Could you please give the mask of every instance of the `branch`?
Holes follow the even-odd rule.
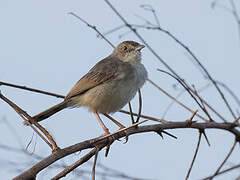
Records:
[[[12,87],[26,90],[42,94],[53,96],[59,98],[64,98],[65,96],[49,92],[37,89],[26,87],[28,86],[23,86],[9,83],[0,81],[0,86],[2,85]]]
[[[121,131],[114,134],[110,137],[103,138],[101,137],[84,141],[57,151],[53,153],[36,164],[18,176],[13,179],[16,180],[23,180],[28,179],[35,178],[37,174],[45,168],[52,164],[58,160],[71,154],[82,150],[91,148],[95,148],[96,145],[101,145],[106,146],[111,142],[112,138],[117,139],[124,137],[125,137],[126,133],[126,131]],[[148,132],[157,132],[160,130],[174,129],[185,128],[190,128],[202,130],[205,129],[220,129],[228,131],[234,135],[236,137],[237,141],[240,141],[240,131],[235,127],[237,126],[233,123],[218,123],[214,122],[204,123],[196,123],[188,124],[190,123],[183,121],[185,122],[174,122],[162,124],[149,125],[143,126],[138,126],[138,128],[133,128],[127,129],[127,134],[130,135]]]
[[[39,123],[35,122],[31,116],[29,115],[23,110],[9,99],[7,98],[0,92],[0,98],[12,107],[20,116],[37,134],[52,148],[52,151],[57,151],[55,150],[59,149],[59,148],[53,138],[46,129],[42,127]],[[33,125],[34,125],[47,137],[50,142],[50,144],[46,139]]]
[[[168,93],[155,83],[149,79],[148,80],[149,82],[159,90],[162,92],[177,103],[178,104],[187,110],[192,113],[194,113],[194,110],[191,109],[179,101],[174,97]],[[197,113],[196,116],[197,116],[206,122],[208,122],[208,120]]]
[[[202,134],[200,130],[199,133],[199,137],[198,141],[194,155],[193,159],[190,166],[187,174],[185,180],[187,180],[189,177],[191,171],[196,158],[199,148]]]
[[[240,164],[233,166],[224,170],[219,172],[216,176],[220,175],[233,170],[239,168],[240,168]],[[212,176],[208,176],[210,177],[207,177],[203,179],[200,180],[211,180],[209,179],[213,177]]]
[[[221,164],[216,171],[212,176],[210,179],[211,180],[217,175],[219,174],[219,172],[228,159],[231,155],[237,143],[237,141],[234,141],[234,142],[231,148],[223,162]]]

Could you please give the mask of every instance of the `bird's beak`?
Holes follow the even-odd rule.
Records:
[[[140,52],[145,46],[143,45],[138,45],[136,48],[136,50]]]

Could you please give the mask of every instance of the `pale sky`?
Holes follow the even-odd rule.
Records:
[[[104,1],[47,0],[37,1],[24,0],[20,1],[8,0],[0,0],[0,60],[1,64],[0,81],[8,82],[66,95],[75,83],[96,63],[111,53],[112,49],[105,41],[97,37],[94,31],[68,13],[74,12],[104,33],[111,29],[123,24],[107,5]],[[128,21],[133,24],[144,24],[142,20],[135,15],[139,15],[153,22],[154,18],[151,13],[142,9],[139,5],[148,4],[154,7],[162,27],[170,31],[191,49],[205,66],[214,78],[225,83],[240,97],[239,70],[240,44],[236,23],[231,14],[219,8],[212,10],[211,1],[205,0],[190,1],[190,0],[175,1],[143,0],[121,1],[111,0],[113,4]],[[184,129],[168,130],[179,138],[176,140],[166,136],[163,140],[157,135],[153,133],[138,134],[130,137],[127,145],[117,141],[113,144],[108,158],[104,158],[104,150],[99,155],[99,161],[105,165],[135,177],[170,180],[175,179],[184,179],[192,159],[197,142],[198,134],[197,130]],[[101,135],[103,132],[94,115],[84,108],[64,110],[41,123],[54,137],[58,145],[62,148]],[[140,29],[139,32],[159,55],[190,84],[194,84],[196,88],[200,88],[209,83],[192,63],[187,52],[165,34],[155,31]],[[189,179],[200,179],[212,174],[222,162],[234,140],[231,133],[213,129],[206,131],[211,143],[211,147],[202,139],[198,155]],[[0,118],[7,120],[16,131],[20,140],[16,139],[5,123],[1,123],[1,143],[14,147],[19,147],[19,141],[25,149],[31,138],[33,133],[31,128],[23,126],[22,119],[5,103],[0,100]],[[0,87],[1,92],[17,104],[31,115],[38,113],[60,102],[61,99],[7,87]],[[142,89],[144,114],[161,118],[171,100],[147,82]],[[177,90],[172,87],[177,82],[168,76],[157,71],[157,68],[167,70],[145,47],[143,51],[143,63],[149,72],[149,78],[171,94],[175,96],[180,92],[181,86]],[[230,121],[233,120],[215,89],[212,87],[204,91],[201,95]],[[175,104],[168,112],[164,119],[174,121],[186,121],[192,114]],[[130,31],[125,28],[106,36],[115,45],[125,40],[141,41],[132,33],[127,33],[120,40],[118,36]],[[29,162],[29,157],[0,149],[0,161],[4,162],[8,160],[12,162],[20,161]],[[33,143],[37,143],[34,153],[45,157],[51,153],[50,149],[41,139],[34,136]],[[13,170],[15,167],[8,166],[0,169],[0,178],[9,179],[20,173]],[[193,109],[199,109],[187,93],[178,99]],[[115,112],[114,117],[127,126],[131,123],[130,117]],[[225,167],[239,163],[239,154],[236,149]],[[235,171],[230,175],[220,176],[217,180],[231,179],[239,175],[239,171]],[[79,158],[83,154],[77,154],[65,159],[65,163],[70,164]],[[49,173],[43,172],[38,176],[48,179],[56,174],[59,170]],[[104,119],[111,132],[117,131],[117,127],[106,119]],[[228,93],[224,91],[229,99],[235,112],[239,108],[230,97]],[[133,107],[137,112],[137,97],[133,101]],[[68,175],[65,179],[71,179],[72,175]],[[33,144],[28,151],[33,151]],[[221,3],[228,5],[225,0]],[[240,7],[239,1],[236,7]],[[124,109],[128,109],[127,105]],[[0,163],[2,167],[4,163]]]

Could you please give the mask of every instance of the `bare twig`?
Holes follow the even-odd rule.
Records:
[[[206,109],[204,101],[202,97],[199,96],[201,95],[199,95],[197,90],[196,89],[194,85],[192,85],[193,89],[193,92],[200,101],[202,106],[205,113],[208,117],[210,120],[211,121],[213,121],[207,109]]]
[[[94,158],[94,162],[92,168],[92,174],[91,172],[92,176],[92,180],[95,180],[95,171],[97,159],[98,155],[99,149],[100,148],[96,147],[96,152]]]
[[[191,117],[186,121],[190,124],[194,123],[193,122],[193,119],[196,114],[197,114],[198,110],[196,110],[192,113]]]
[[[90,152],[85,155],[77,161],[71,165],[66,167],[64,170],[59,173],[54,177],[50,180],[57,180],[61,178],[66,176],[67,174],[71,172],[75,169],[82,164],[86,162],[93,156],[96,154],[97,150],[96,148],[93,148]],[[99,152],[104,146],[99,147],[101,146],[97,147],[99,148]]]
[[[98,35],[102,38],[113,48],[115,48],[115,46],[101,33],[96,27],[96,26],[90,24],[82,18],[76,14],[72,12],[67,13],[75,17],[85,24],[89,27],[91,28],[98,33]]]
[[[129,108],[129,112],[132,122],[133,125],[135,123],[134,116],[132,110],[131,103],[129,102],[128,104]],[[121,113],[121,110],[120,111]]]
[[[138,89],[139,101],[139,106],[138,115],[136,121],[137,122],[139,122],[140,116],[141,118],[142,106],[142,98],[140,89]]]
[[[195,160],[199,149],[201,139],[202,133],[203,132],[199,131],[199,137],[198,141],[194,155],[194,156],[189,169],[185,179],[186,180],[188,179],[193,166]]]
[[[148,80],[149,82],[158,89],[173,100],[178,104],[187,110],[192,113],[194,113],[194,110],[191,109],[179,101],[171,95],[168,93],[155,83],[149,79]],[[208,122],[208,120],[197,113],[196,116],[197,116],[206,122]]]
[[[238,27],[238,31],[239,35],[238,33],[239,39],[240,41],[240,17],[237,11],[236,5],[235,4],[233,0],[229,0],[232,7],[232,13],[237,23]]]
[[[14,109],[20,116],[21,117],[25,120],[23,121],[31,121],[32,123],[32,124],[30,122],[29,124],[32,129],[49,145],[52,149],[52,150],[56,150],[57,148],[57,146],[51,135],[47,132],[47,130],[42,127],[39,123],[35,122],[34,121],[31,116],[30,116],[24,111],[14,103],[10,100],[4,96],[0,93],[0,98],[2,99]],[[32,125],[33,123],[35,125],[37,127],[44,133],[51,143],[51,145],[44,136]]]
[[[64,98],[65,96],[49,92],[37,89],[31,88],[24,86],[22,86],[18,85],[5,82],[0,82],[0,86],[2,85],[12,87],[26,90],[34,92],[43,94],[53,96],[59,98]]]
[[[194,111],[179,101],[174,97],[168,93],[155,83],[149,79],[148,80],[149,82],[158,89],[173,100],[178,104],[187,110],[193,113]],[[205,101],[202,99],[206,106],[215,113],[218,117],[224,121],[225,119],[216,111]],[[210,121],[200,115],[198,114],[195,115],[197,116],[203,120],[207,122]]]
[[[228,172],[234,170],[238,168],[240,168],[240,164],[233,166],[224,170],[220,171],[216,176],[227,173]],[[210,177],[207,177],[203,179],[200,180],[211,180],[209,179],[213,176],[208,176]]]
[[[150,116],[144,115],[139,115],[141,116],[140,117],[151,120],[158,122],[165,123],[169,122],[168,121],[161,119],[155,118]],[[123,110],[118,111],[125,114],[130,114],[130,112]],[[138,114],[134,113],[132,113],[134,117],[135,116],[139,116]]]
[[[171,103],[169,103],[169,104],[166,108],[162,116],[163,119],[165,117],[167,113],[174,104],[175,102],[173,99]],[[208,84],[198,89],[197,92],[199,93],[205,90],[210,87],[211,84],[209,82]],[[183,89],[177,94],[178,95],[174,98],[177,99],[182,95],[183,95],[184,92],[187,92]]]
[[[150,5],[146,4],[147,5],[143,5],[139,6],[141,7],[145,10],[152,12],[153,15],[157,25],[158,26],[160,27],[160,23],[158,17],[157,17],[155,9]]]
[[[237,141],[235,140],[230,150],[225,158],[221,164],[216,171],[212,176],[210,179],[211,180],[217,175],[218,175],[221,169],[231,155],[236,145]]]
[[[240,105],[240,100],[237,96],[227,85],[222,82],[216,80],[216,83],[224,88],[225,88],[225,90],[229,92],[230,96],[231,95],[238,105],[239,107]]]

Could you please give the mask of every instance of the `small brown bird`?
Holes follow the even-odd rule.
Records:
[[[64,101],[52,107],[33,117],[34,121],[38,122],[43,120],[51,116],[61,110],[68,107],[79,107],[84,106],[89,108],[96,116],[100,124],[105,132],[105,134],[109,134],[109,130],[104,124],[99,115],[99,113],[103,114],[110,119],[117,125],[121,128],[124,128],[124,126],[107,114],[109,114],[118,111],[128,103],[135,95],[138,89],[142,87],[145,82],[147,78],[147,72],[145,68],[141,62],[141,51],[145,46],[133,41],[124,41],[116,47],[111,55],[100,61],[85,75],[79,80],[67,95],[64,100]]]

